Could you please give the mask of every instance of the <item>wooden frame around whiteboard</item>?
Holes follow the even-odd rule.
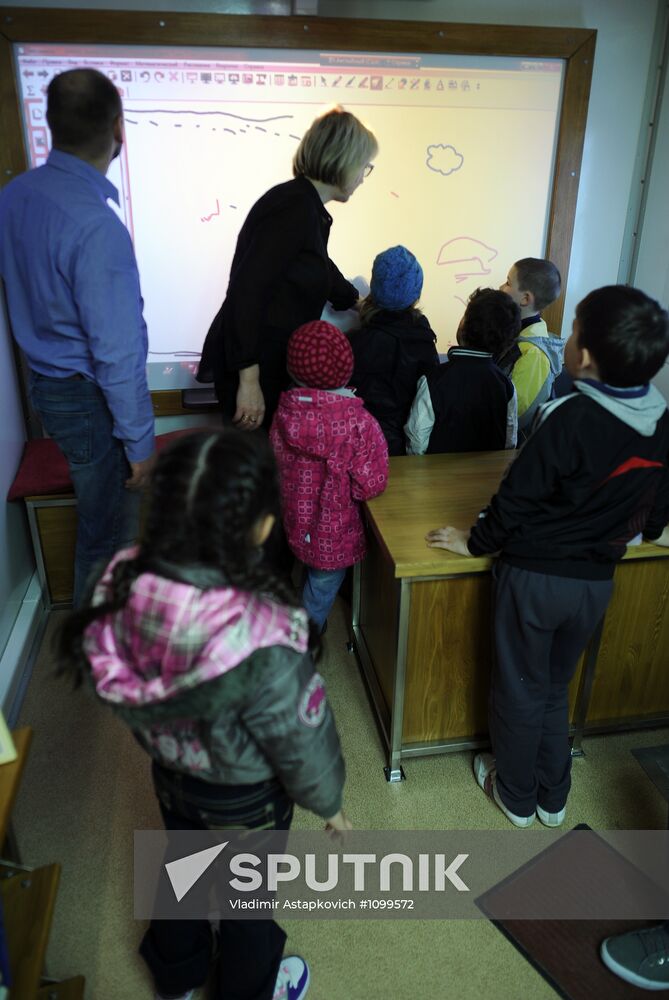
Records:
[[[0,159],[0,182],[4,183],[27,168],[11,45],[18,43],[56,43],[263,48],[310,49],[337,51],[390,52],[521,57],[566,60],[545,254],[560,268],[565,288],[567,281],[597,31],[588,29],[494,25],[291,16],[241,16],[210,13],[176,13],[4,7],[0,9]],[[561,330],[565,295],[543,312],[550,328]],[[168,393],[153,393],[154,399]],[[169,412],[184,412],[178,406]]]

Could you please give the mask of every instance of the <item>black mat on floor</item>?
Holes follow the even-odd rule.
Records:
[[[657,746],[632,749],[631,752],[665,800],[669,802],[669,743]]]
[[[566,880],[564,875],[565,865],[560,865],[560,852],[569,851],[568,836],[561,839],[514,874],[477,899],[477,905],[535,968],[559,995],[567,1000],[631,1000],[647,998],[653,994],[630,985],[611,973],[601,960],[599,953],[600,943],[607,937],[656,924],[656,920],[645,921],[532,919],[518,920],[506,918],[510,901],[517,902],[519,891],[526,898],[539,898],[547,886],[553,886],[556,870],[560,871],[560,891],[579,899],[585,885],[592,877],[592,849],[596,850],[598,879],[606,879],[608,870],[612,879],[619,880],[621,857],[605,841],[593,834],[591,846],[583,859],[582,869],[573,864],[573,851],[568,852],[571,870]],[[623,864],[628,864],[632,878],[640,877],[639,871],[623,859]],[[589,827],[582,825],[574,829],[588,831]]]

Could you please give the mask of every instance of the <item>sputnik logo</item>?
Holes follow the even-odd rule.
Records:
[[[181,901],[188,892],[213,863],[229,842],[225,842],[214,847],[205,849],[174,861],[164,864],[178,903]]]

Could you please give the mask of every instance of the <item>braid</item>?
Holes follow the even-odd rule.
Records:
[[[151,496],[143,529],[140,549],[134,558],[119,561],[113,569],[105,601],[71,613],[56,635],[54,650],[59,674],[69,673],[78,687],[89,668],[82,648],[85,628],[99,618],[121,610],[127,602],[134,582],[141,574],[150,573],[205,590],[228,586],[272,598],[292,609],[302,605],[293,587],[268,564],[261,547],[253,545],[253,529],[268,515],[280,516],[277,470],[268,442],[259,436],[226,430],[194,433],[179,439],[161,453],[152,476]]]
[[[187,512],[191,511],[194,498],[199,490],[202,477],[206,471],[207,461],[211,448],[217,439],[217,435],[212,435],[204,445],[199,454],[197,459],[197,463],[186,495],[186,508]]]
[[[141,572],[141,556],[134,559],[121,561],[115,566],[112,576],[110,596],[104,602],[91,606],[85,607],[70,614],[56,631],[54,635],[52,650],[55,656],[57,676],[67,675],[71,677],[75,688],[79,687],[88,671],[88,662],[83,650],[83,635],[86,627],[98,618],[121,609],[127,601],[132,584]],[[89,588],[89,599],[93,597],[94,585]]]

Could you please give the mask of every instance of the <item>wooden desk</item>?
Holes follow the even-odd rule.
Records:
[[[428,530],[449,524],[466,529],[490,499],[514,453],[497,452],[391,458],[388,491],[366,505],[370,545],[366,559],[355,568],[353,600],[353,638],[388,751],[387,778],[400,781],[402,758],[487,745],[487,700],[491,662],[491,559],[464,557],[425,545]],[[575,750],[579,752],[583,733],[669,722],[669,550],[645,543],[631,548],[615,572],[616,589],[605,619],[583,655],[570,689],[570,714]]]

